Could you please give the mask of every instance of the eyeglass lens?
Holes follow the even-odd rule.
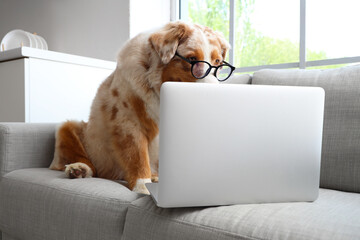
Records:
[[[231,73],[231,69],[230,66],[224,65],[222,67],[218,68],[216,72],[216,76],[218,80],[222,81],[228,78]]]
[[[204,62],[198,62],[193,65],[191,70],[194,77],[198,78],[202,78],[206,76],[209,72],[211,67],[208,63]]]

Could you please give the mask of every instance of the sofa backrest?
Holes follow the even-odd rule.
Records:
[[[18,169],[27,168],[49,167],[54,155],[55,137],[56,124],[38,123],[0,123],[0,181],[4,174]]]
[[[274,85],[311,86],[317,86],[322,87],[325,91],[325,106],[321,168],[320,187],[360,193],[360,65],[356,65],[341,68],[324,70],[261,70],[254,73],[251,84]]]
[[[230,78],[223,82],[219,82],[221,83],[228,84],[251,84],[251,82],[252,76],[248,74],[233,74]]]

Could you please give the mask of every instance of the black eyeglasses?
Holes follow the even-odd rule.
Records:
[[[191,64],[191,72],[194,77],[198,79],[200,79],[204,78],[211,72],[212,68],[215,68],[214,76],[220,81],[224,81],[227,80],[235,69],[236,68],[225,61],[220,65],[218,66],[213,66],[209,63],[205,61],[192,61],[180,55],[176,52],[175,55],[179,57],[183,60]]]

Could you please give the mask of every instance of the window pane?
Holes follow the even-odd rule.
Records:
[[[224,37],[229,40],[229,0],[188,0],[188,20],[195,23],[206,26],[223,33]]]
[[[235,66],[239,67],[296,62],[299,62],[299,32],[300,4],[299,0],[236,0],[235,31]]]
[[[307,61],[346,57],[360,56],[360,49],[359,45],[360,41],[360,31],[357,29],[360,22],[360,13],[359,15],[360,4],[360,0],[344,0],[340,1],[332,0],[317,0],[315,1],[307,1],[306,5],[307,11],[307,32],[306,36],[307,56]]]

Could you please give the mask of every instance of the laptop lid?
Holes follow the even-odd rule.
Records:
[[[314,201],[318,195],[324,107],[324,89],[314,87],[264,86],[257,85],[188,83],[167,83],[163,84],[161,89],[160,122],[159,179],[156,199],[161,207],[176,207],[222,205],[245,203],[255,203],[301,201]]]

